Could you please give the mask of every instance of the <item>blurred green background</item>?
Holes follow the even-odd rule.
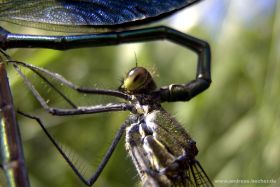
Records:
[[[206,0],[154,25],[166,25],[209,42],[212,50],[212,85],[208,90],[187,103],[165,103],[164,107],[182,123],[196,141],[199,151],[198,159],[216,186],[236,186],[245,184],[231,183],[231,180],[274,180],[274,184],[246,184],[246,186],[280,186],[280,180],[280,98],[280,41],[279,37],[280,25],[280,3],[275,0],[244,1]],[[8,53],[15,59],[39,66],[61,74],[68,79],[79,85],[114,89],[118,88],[121,79],[130,68],[134,67],[136,62],[135,53],[139,65],[152,70],[159,86],[175,83],[187,82],[195,77],[196,56],[187,50],[165,41],[123,45],[113,47],[89,48],[65,51],[60,51],[40,49],[27,49],[9,50]],[[9,66],[9,77],[16,107],[23,111],[40,117],[54,136],[77,164],[79,168],[88,168],[83,172],[87,177],[95,170],[97,166],[113,138],[115,133],[129,113],[124,112],[68,117],[54,117],[43,111],[14,70]],[[48,187],[65,186],[69,187],[84,186],[55,149],[37,124],[33,121],[19,116],[18,118],[24,145],[24,151],[32,187]],[[108,187],[140,186],[138,177],[133,165],[124,148],[124,140],[122,140],[95,186]],[[49,102],[53,106],[68,106],[52,90],[29,71],[22,69],[33,81],[35,86]],[[78,94],[62,86],[62,90],[79,105],[89,105],[106,102],[115,102],[110,98]],[[42,31],[0,23],[12,32],[37,33]],[[2,175],[2,185],[6,186]]]

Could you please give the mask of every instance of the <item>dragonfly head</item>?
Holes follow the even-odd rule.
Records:
[[[142,67],[135,67],[128,72],[126,76],[123,80],[121,87],[120,85],[120,90],[127,91],[125,92],[132,93],[148,93],[155,90],[156,89],[156,85],[151,74],[150,73],[146,68]]]

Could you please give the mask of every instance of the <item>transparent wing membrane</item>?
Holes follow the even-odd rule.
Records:
[[[189,176],[191,180],[191,185],[199,187],[212,187],[213,185],[211,181],[200,164],[197,160],[194,160],[190,166],[189,172]]]

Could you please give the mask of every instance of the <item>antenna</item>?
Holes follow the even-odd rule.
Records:
[[[137,64],[135,64],[137,68],[138,66],[138,64],[136,52],[134,50],[135,63]]]

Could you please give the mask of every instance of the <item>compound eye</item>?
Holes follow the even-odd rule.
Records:
[[[136,67],[129,71],[123,83],[122,88],[128,91],[136,91],[142,89],[146,84],[148,80],[149,74],[149,73],[145,68],[141,67]]]

